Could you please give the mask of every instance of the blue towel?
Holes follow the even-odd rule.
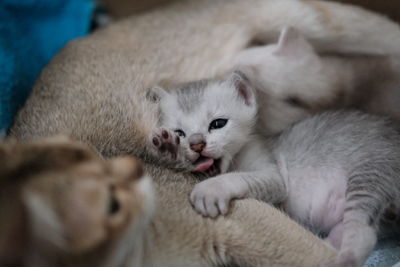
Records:
[[[41,70],[58,51],[70,40],[87,34],[89,30],[94,4],[91,0],[0,0],[0,136],[10,126],[17,110],[22,106]]]

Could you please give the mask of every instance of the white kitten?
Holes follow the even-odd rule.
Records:
[[[398,130],[391,126],[390,122],[379,117],[367,115],[360,112],[329,112],[309,118],[284,131],[281,135],[264,139],[254,133],[257,110],[255,93],[248,81],[239,73],[235,73],[224,81],[202,81],[189,84],[170,92],[157,88],[150,91],[151,99],[159,101],[162,128],[151,135],[155,150],[163,157],[186,157],[192,165],[192,170],[197,172],[223,173],[197,184],[190,195],[190,200],[197,211],[206,216],[214,217],[228,212],[230,200],[237,198],[253,198],[282,206],[289,215],[306,226],[315,233],[327,235],[327,241],[340,250],[336,263],[340,266],[360,266],[374,247],[379,229],[388,212],[398,213],[400,200],[400,136]]]
[[[400,59],[395,56],[374,56],[360,55],[356,56],[324,55],[317,54],[312,46],[300,32],[290,27],[286,27],[281,33],[278,43],[270,45],[248,49],[241,52],[235,59],[236,68],[244,72],[249,79],[259,91],[261,129],[267,133],[273,133],[281,131],[289,125],[306,117],[307,115],[334,108],[357,108],[371,113],[390,116],[396,120],[400,120],[400,72]]]
[[[159,101],[160,109],[161,128],[153,133],[150,138],[157,151],[162,156],[180,160],[188,159],[194,171],[199,172],[211,171],[215,174],[217,172],[226,172],[231,162],[242,146],[250,141],[256,118],[257,108],[254,93],[245,79],[240,74],[236,73],[225,81],[202,81],[185,84],[179,89],[168,92],[161,88],[152,88],[148,95],[152,100]]]

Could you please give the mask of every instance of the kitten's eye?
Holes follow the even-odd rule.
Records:
[[[187,136],[186,135],[185,132],[179,129],[178,129],[174,131],[178,136],[183,138]]]
[[[217,120],[213,120],[210,124],[209,127],[209,131],[214,129],[218,129],[222,128],[227,124],[228,120],[229,119],[215,119]]]
[[[114,215],[120,211],[121,207],[119,202],[115,195],[115,188],[116,187],[112,186],[110,188],[110,197],[108,210],[108,214],[110,215]]]

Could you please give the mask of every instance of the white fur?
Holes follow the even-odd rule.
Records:
[[[171,94],[164,95],[160,102],[160,106],[163,114],[163,119],[162,126],[168,129],[182,129],[186,134],[186,138],[181,138],[181,144],[187,152],[187,157],[193,161],[199,156],[188,148],[189,145],[187,139],[194,134],[201,134],[205,137],[207,144],[203,154],[216,159],[222,158],[221,166],[224,172],[227,170],[233,157],[248,140],[254,124],[257,108],[255,102],[251,105],[246,105],[243,99],[239,97],[237,92],[227,80],[221,84],[212,83],[206,87],[202,99],[199,99],[200,104],[194,112],[187,113],[177,108],[178,104],[175,95]],[[209,125],[211,121],[219,118],[225,118],[229,120],[226,126],[217,130],[209,131]]]
[[[60,222],[61,221],[48,205],[44,199],[36,193],[32,192],[23,192],[23,198],[24,202],[30,215],[29,217],[31,221],[30,228],[32,226],[31,233],[35,234],[34,239],[41,242],[45,242],[59,249],[63,249],[66,245],[63,233],[63,227]]]
[[[265,46],[248,49],[239,53],[235,60],[235,67],[247,75],[259,92],[258,99],[260,106],[260,130],[267,134],[280,132],[293,123],[299,121],[309,115],[323,110],[335,108],[355,108],[381,115],[388,115],[395,119],[400,119],[400,109],[397,103],[400,99],[400,68],[399,59],[395,56],[388,57],[376,56],[357,56],[349,57],[329,55],[319,55],[308,40],[297,30],[292,27],[285,27],[282,31],[278,43]],[[290,98],[298,98],[304,106],[297,106],[290,103]]]

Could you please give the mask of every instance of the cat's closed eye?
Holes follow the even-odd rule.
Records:
[[[218,129],[222,128],[227,124],[228,120],[229,119],[216,119],[212,121],[209,126],[209,131],[216,129]]]
[[[176,129],[174,132],[180,137],[184,138],[185,136],[186,138],[186,135],[184,131],[180,129]]]
[[[307,109],[309,108],[307,104],[298,97],[296,96],[290,96],[286,98],[285,97],[284,102],[285,102],[291,106],[294,107],[298,108]]]
[[[108,214],[110,215],[114,215],[120,211],[121,207],[119,202],[115,194],[115,188],[114,186],[110,186],[110,196],[108,210]]]

